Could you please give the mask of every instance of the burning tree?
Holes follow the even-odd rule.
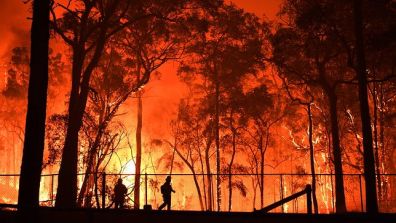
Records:
[[[188,35],[188,30],[182,22],[183,15],[177,14],[170,16],[172,20],[171,23],[163,18],[153,17],[145,19],[140,22],[127,27],[125,31],[120,37],[123,40],[118,44],[126,49],[124,52],[127,56],[129,63],[133,64],[133,68],[134,76],[128,78],[135,88],[137,103],[137,118],[136,139],[135,170],[134,195],[134,209],[140,209],[140,189],[141,173],[142,151],[142,132],[143,124],[142,120],[143,112],[143,105],[142,98],[144,93],[143,86],[148,83],[153,73],[157,70],[164,64],[172,60],[177,60],[182,56],[184,48],[183,43]]]
[[[228,93],[227,90],[231,85],[237,83],[244,77],[249,74],[254,74],[261,65],[262,51],[262,27],[257,17],[251,14],[246,13],[232,5],[225,5],[214,11],[204,12],[196,15],[191,26],[196,27],[197,32],[193,41],[192,40],[186,50],[190,57],[188,61],[183,61],[180,70],[182,74],[194,76],[207,96],[205,96],[208,104],[207,111],[210,112],[213,122],[214,140],[216,151],[216,186],[217,210],[221,210],[221,150],[220,146],[221,130],[221,117],[224,112],[221,103]]]
[[[124,30],[127,26],[147,18],[156,16],[165,18],[171,12],[180,4],[176,0],[174,4],[167,5],[157,4],[151,1],[138,3],[130,1],[121,1],[117,0],[111,1],[94,0],[88,1],[77,0],[75,1],[69,1],[67,5],[56,3],[51,11],[52,17],[52,26],[55,31],[72,50],[72,82],[68,112],[68,125],[63,152],[58,185],[57,200],[56,204],[60,207],[74,207],[77,194],[77,187],[78,137],[79,131],[82,125],[83,115],[86,107],[90,89],[90,82],[92,74],[99,62],[109,40],[116,34]],[[56,7],[62,9],[64,14],[59,20],[55,11]]]

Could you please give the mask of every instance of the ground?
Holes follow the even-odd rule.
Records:
[[[41,208],[32,214],[28,221],[36,223],[128,223],[134,222],[139,223],[210,223],[281,223],[308,223],[312,222],[323,223],[396,223],[396,214],[386,214],[370,215],[363,213],[350,213],[342,215],[330,214],[311,215],[305,214],[280,214],[274,213],[244,212],[211,212],[189,211],[168,211],[118,210],[79,209],[69,210],[61,210],[53,208]],[[0,223],[12,223],[16,222],[16,211],[8,210],[2,210],[0,213]]]

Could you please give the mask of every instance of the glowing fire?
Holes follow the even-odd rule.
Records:
[[[283,209],[284,213],[288,213],[289,207],[289,203],[287,203],[283,205]],[[287,187],[288,186],[284,186],[283,189],[283,195],[284,193],[287,197],[287,190],[288,192]]]
[[[270,195],[278,198],[279,192],[286,196],[293,193],[303,184],[310,183],[308,155],[304,153],[308,148],[308,129],[305,123],[301,122],[304,128],[295,130],[284,123],[274,127],[270,135],[279,134],[269,141],[265,159],[265,173],[272,174],[294,172],[294,167],[301,167],[300,172],[307,173],[304,179],[297,183],[285,178],[281,187],[268,180],[271,176],[266,177],[264,184],[265,198],[265,204],[272,202]],[[166,75],[160,78],[162,82],[155,80],[141,87],[149,90],[152,96],[147,97],[149,102],[144,98],[143,130],[142,137],[163,138],[169,137],[171,130],[168,123],[175,115],[179,101],[183,96],[181,89],[187,88],[178,78],[176,74],[176,66],[168,64],[164,68]],[[4,159],[0,166],[2,173],[17,173],[19,169],[23,136],[14,129],[6,129],[5,119],[9,118],[7,112],[4,117],[0,117],[2,121],[0,153]],[[128,192],[133,195],[136,168],[132,153],[121,151],[124,145],[129,145],[130,149],[137,145],[122,138],[117,154],[118,158],[114,156],[110,159],[107,167],[102,170],[118,178],[120,173],[124,183],[128,188]],[[314,123],[313,143],[315,147],[315,164],[316,175],[333,173],[330,151],[324,151],[331,147],[327,141],[331,141],[326,133],[328,127],[324,124]],[[177,192],[174,196],[173,205],[181,209],[199,209],[196,186],[189,176],[173,177],[173,185]],[[227,190],[226,183],[222,182],[224,200],[232,200],[232,208],[236,211],[249,211],[253,208],[246,204],[254,200],[256,206],[259,201],[258,195],[253,192],[254,186],[248,183],[251,176],[243,176],[242,185],[235,189],[231,199],[227,197]],[[316,178],[316,190],[319,206],[319,213],[332,212],[334,208],[334,181],[330,175],[321,175]],[[160,156],[164,154],[165,149],[159,146],[149,157],[143,147],[146,154],[142,154],[142,172],[140,182],[140,204],[144,204],[145,192],[145,182],[144,173],[169,173],[167,169],[159,164]],[[1,202],[10,203],[17,203],[18,177],[0,177],[0,190]],[[56,192],[57,176],[50,175],[42,177],[39,200],[43,201],[43,205],[53,205]],[[26,99],[22,99],[18,102],[9,101],[0,97],[1,108],[11,107],[16,108],[14,119],[15,123],[11,123],[12,127],[17,128],[24,125],[24,121],[19,117],[24,117]],[[161,195],[158,189],[163,180],[164,176],[150,176],[147,190],[149,203],[155,205],[161,201]],[[127,130],[133,132],[136,124],[134,107],[130,105],[128,101],[126,106],[120,109],[118,120],[124,124]],[[59,114],[66,111],[63,96],[49,97],[48,114]],[[356,111],[348,108],[339,122],[341,126],[345,121],[350,125],[358,125],[359,118],[354,117]],[[8,62],[0,61],[0,91],[7,85]],[[240,165],[241,172],[246,173],[246,169],[251,168],[245,158],[243,152],[238,151],[236,160],[234,164]],[[285,203],[282,210],[286,213],[298,210],[298,206],[302,207],[305,199],[299,199],[291,203]],[[359,195],[359,191],[355,190],[357,184],[356,181],[347,181],[344,186],[352,188],[352,192],[347,193],[349,200],[353,200]],[[184,173],[191,173],[183,162],[176,154],[174,170]],[[380,186],[389,188],[388,193],[392,195],[391,176],[384,176]],[[207,192],[208,182],[202,177],[198,177],[200,193]],[[201,169],[208,168],[211,173],[215,173],[213,160],[212,147],[209,153],[210,167],[201,167]],[[326,114],[326,107],[321,109],[320,104],[312,104],[318,113]],[[199,161],[192,152],[187,156],[198,166]],[[380,163],[381,173],[387,173],[385,162]],[[81,147],[79,161],[83,160],[83,152],[87,152],[87,148]],[[222,162],[227,161],[228,150],[223,152]],[[357,171],[345,164],[345,174],[349,171]],[[357,131],[354,136],[358,140],[362,140],[362,135]],[[66,89],[59,89],[59,95],[67,95]],[[79,176],[77,185],[81,188],[83,176]],[[245,189],[245,185],[247,193],[243,196],[237,192]],[[56,163],[53,169],[45,171],[56,174]],[[212,196],[213,204],[216,202],[214,192],[211,190]],[[285,159],[278,154],[288,153]],[[110,179],[106,186],[112,189]],[[381,104],[379,111],[386,112]],[[222,204],[222,210],[226,210],[226,204]],[[244,149],[242,145],[238,146],[238,150]],[[203,199],[209,199],[207,193]],[[149,139],[142,139],[146,144]],[[342,153],[348,154],[346,148]],[[228,143],[226,137],[223,144]],[[211,186],[215,188],[215,180]],[[4,55],[5,49],[0,49]],[[341,140],[350,140],[346,137]],[[386,145],[379,144],[380,148]],[[136,140],[131,136],[131,141]],[[305,116],[300,120],[306,120]],[[11,45],[16,43],[6,43]],[[248,128],[251,126],[242,126]],[[272,187],[276,188],[271,191]]]
[[[131,159],[125,166],[124,171],[123,169],[123,174],[134,174],[135,172],[135,164]]]

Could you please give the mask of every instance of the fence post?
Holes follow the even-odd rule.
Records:
[[[307,212],[308,214],[312,214],[312,201],[311,194],[312,190],[311,185],[307,184],[309,185],[306,185],[306,189],[304,190],[306,190],[307,200]]]
[[[145,173],[145,205],[147,205],[148,201],[148,195],[147,180],[147,173]]]
[[[105,205],[106,189],[106,174],[104,171],[102,174],[102,195],[101,193],[102,197],[102,209],[105,209]]]

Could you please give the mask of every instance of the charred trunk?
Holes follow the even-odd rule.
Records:
[[[231,115],[231,122],[232,140],[232,151],[231,158],[228,169],[228,185],[229,189],[228,202],[228,211],[231,211],[232,207],[232,195],[233,191],[232,182],[232,170],[236,152],[236,130],[232,125],[232,121],[233,117]]]
[[[340,143],[339,129],[337,109],[338,98],[336,92],[336,85],[331,85],[326,78],[326,72],[324,64],[318,64],[318,70],[320,77],[320,82],[321,86],[325,93],[328,99],[329,110],[330,116],[330,121],[331,129],[330,127],[331,135],[332,151],[334,167],[335,179],[335,200],[336,213],[346,213],[347,211],[345,200],[345,195],[343,174],[342,157],[342,153]]]
[[[336,199],[336,213],[343,213],[347,212],[345,200],[344,183],[343,175],[342,158],[342,153],[340,145],[339,132],[338,120],[337,109],[337,97],[334,89],[332,88],[327,90],[327,94],[329,102],[330,113],[331,131],[332,140],[334,165],[335,177],[335,183],[336,193],[335,191]]]
[[[80,190],[77,202],[77,204],[80,208],[82,205],[82,203],[87,192],[90,189],[88,183],[89,180],[92,179],[92,174],[96,174],[94,169],[99,146],[104,132],[105,127],[103,123],[101,124],[103,125],[99,125],[99,129],[96,136],[93,144],[89,152],[87,161],[87,165],[85,170],[83,182]]]
[[[217,73],[215,79],[215,136],[216,156],[216,189],[217,207],[217,211],[221,211],[221,178],[220,174],[221,169],[220,146],[219,131],[220,133],[219,127],[220,123],[219,117],[220,113],[219,109],[220,97],[220,84],[218,78],[219,78]]]
[[[30,68],[30,75],[28,91],[28,99],[26,120],[25,129],[25,135],[19,185],[18,200],[18,205],[19,211],[24,211],[39,207],[39,194],[44,146],[45,131],[46,109],[48,81],[48,61],[49,39],[49,14],[50,0],[33,0],[33,16],[31,32],[31,45]]]
[[[379,150],[379,146],[378,139],[379,141],[378,134],[378,103],[377,96],[378,98],[377,91],[377,83],[373,83],[373,88],[371,92],[372,93],[373,107],[373,124],[374,144],[374,149],[375,165],[375,169],[377,176],[376,175],[379,203],[382,199],[382,187],[380,171],[380,163]]]
[[[77,116],[74,112],[69,115],[67,133],[64,146],[63,151],[61,166],[59,171],[58,184],[56,199],[56,207],[71,208],[76,207],[77,185],[77,173],[78,151],[78,133],[81,126],[81,121],[78,120]]]
[[[194,182],[197,192],[199,200],[201,211],[204,211],[205,206],[204,206],[202,193],[201,192],[201,188],[200,188],[196,173],[195,172],[192,168],[192,170],[193,178]]]
[[[209,145],[212,143],[208,143],[205,150],[205,160],[207,176],[207,188],[208,200],[207,198],[208,206],[208,210],[211,211],[213,210],[212,201],[213,203],[212,183],[212,175],[210,167],[210,156],[209,151],[211,146]]]
[[[307,107],[308,118],[309,128],[309,136],[308,134],[309,139],[310,157],[310,164],[312,180],[312,196],[314,208],[314,213],[317,214],[318,214],[318,204],[316,194],[316,182],[315,163],[314,151],[313,138],[313,125],[311,108],[311,104],[308,104]]]
[[[259,140],[258,149],[260,153],[260,165],[259,180],[260,198],[260,207],[263,208],[264,206],[264,161],[265,157],[263,145],[263,135],[264,134],[260,133]]]
[[[134,192],[134,208],[139,210],[140,206],[140,187],[141,169],[142,149],[141,139],[142,131],[142,108],[143,110],[142,103],[142,92],[140,91],[138,92],[137,93],[138,102],[137,111],[137,118],[136,139],[136,160],[135,171]]]
[[[365,58],[363,34],[363,25],[362,4],[362,0],[354,0],[354,8],[353,12],[354,16],[354,21],[356,48],[356,72],[358,79],[359,93],[360,109],[362,126],[364,157],[364,171],[366,191],[366,211],[369,213],[377,213],[378,211],[375,170],[375,166],[373,148],[373,141],[369,107],[368,103],[367,82],[366,63]]]
[[[106,33],[107,28],[102,28],[96,46],[94,54],[85,69],[83,71],[83,64],[86,56],[83,52],[85,51],[85,44],[73,48],[72,86],[69,104],[68,126],[65,140],[65,144],[63,149],[61,165],[59,170],[58,185],[56,200],[56,207],[67,208],[75,208],[77,199],[77,175],[78,153],[78,139],[79,131],[82,125],[82,121],[88,98],[90,77],[94,69],[97,65],[99,61],[104,48],[107,36]]]

